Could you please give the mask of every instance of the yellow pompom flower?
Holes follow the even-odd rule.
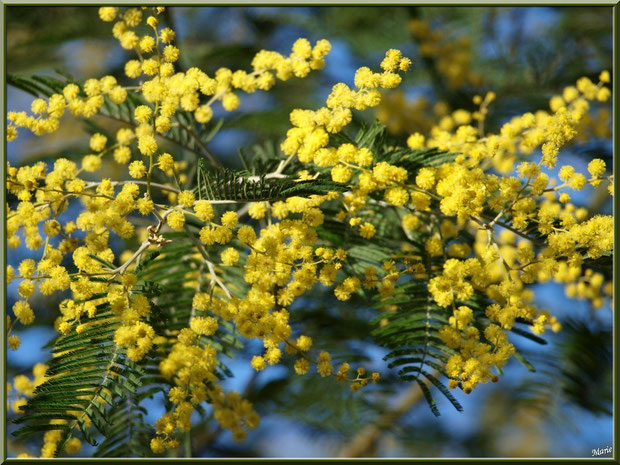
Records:
[[[571,188],[575,190],[580,190],[584,188],[587,183],[587,181],[586,177],[582,174],[575,174],[575,175],[571,177],[568,183]]]
[[[210,336],[216,332],[218,328],[218,324],[216,319],[212,317],[193,317],[190,323],[190,327],[196,334]]]
[[[235,94],[231,92],[228,92],[223,96],[222,101],[222,105],[225,110],[230,112],[236,110],[239,106],[241,102],[240,101],[239,97]]]
[[[376,229],[375,226],[370,223],[366,222],[360,226],[360,234],[363,238],[368,239],[372,238],[376,233]]]
[[[145,176],[147,171],[147,169],[144,163],[140,160],[132,162],[129,166],[129,172],[130,176],[134,178],[139,179]]]
[[[208,105],[202,105],[197,108],[194,113],[194,116],[197,122],[204,124],[208,123],[212,119],[213,113],[212,108]]]
[[[163,56],[166,61],[171,63],[177,61],[179,57],[179,49],[176,47],[172,45],[168,45],[164,48],[163,52]]]
[[[296,341],[296,345],[300,351],[308,351],[312,345],[312,339],[309,337],[304,335],[300,335]]]
[[[157,162],[159,166],[159,167],[162,171],[166,171],[171,170],[174,166],[174,160],[172,156],[168,153],[164,153],[158,156]]]
[[[197,217],[203,221],[209,221],[214,217],[214,213],[213,208],[210,203],[206,200],[199,200],[195,202],[193,207]]]
[[[230,228],[234,228],[238,223],[238,216],[236,212],[234,211],[227,211],[222,215],[221,220],[222,225]]]
[[[122,128],[117,131],[116,135],[116,139],[119,145],[124,146],[129,145],[132,140],[133,140],[134,136],[134,134],[132,130],[128,128]]]
[[[409,200],[409,194],[405,188],[399,187],[395,187],[389,189],[385,191],[384,197],[386,201],[393,205],[397,206],[401,206],[406,204]]]
[[[267,366],[266,362],[264,358],[260,356],[254,356],[251,361],[251,366],[257,371],[261,371]]]
[[[352,170],[344,165],[340,164],[336,166],[331,170],[331,176],[333,181],[341,183],[347,183],[351,178],[353,174]]]
[[[419,171],[416,177],[416,184],[421,188],[426,190],[430,190],[434,187],[435,183],[435,169],[430,167],[422,167]]]
[[[118,7],[100,7],[98,12],[101,20],[107,22],[113,22],[116,17],[118,13]]]
[[[155,39],[151,36],[145,36],[140,39],[139,44],[140,51],[144,53],[149,53],[154,49],[155,45]]]
[[[564,165],[560,170],[558,175],[561,180],[565,182],[569,181],[569,179],[573,177],[575,173],[575,168],[569,165]]]
[[[31,324],[35,318],[34,313],[28,302],[24,300],[18,301],[13,305],[13,312],[15,316],[22,324],[27,325]]]
[[[134,117],[136,121],[142,124],[147,123],[148,123],[153,113],[151,108],[145,105],[140,105],[135,108],[134,113]]]
[[[603,174],[604,174],[606,169],[606,165],[604,161],[601,159],[593,159],[588,165],[588,172],[595,178],[599,177]]]
[[[131,149],[126,146],[116,148],[113,155],[116,162],[120,164],[125,164],[129,162],[131,158]]]
[[[147,215],[151,213],[154,209],[154,203],[151,199],[147,197],[145,197],[138,199],[136,203],[136,206],[139,212],[143,215]]]
[[[333,368],[330,355],[324,351],[319,352],[318,360],[317,371],[323,377],[329,376]]]
[[[138,138],[138,148],[141,153],[146,156],[153,155],[157,150],[158,146],[156,141],[154,137],[150,135],[145,135]]]
[[[252,245],[257,239],[256,234],[253,228],[247,225],[242,225],[237,234],[238,239],[244,244],[248,245]]]
[[[418,133],[414,133],[408,137],[407,142],[408,147],[412,149],[422,149],[424,148],[425,140],[425,136],[422,134]]]
[[[104,150],[107,142],[107,137],[102,134],[98,133],[96,133],[91,137],[90,142],[90,149],[96,152],[100,152]]]
[[[174,211],[168,215],[167,220],[167,224],[174,230],[182,230],[185,224],[185,216],[182,212]]]
[[[139,60],[129,60],[125,65],[124,69],[125,73],[128,77],[133,79],[137,78],[141,75],[142,71],[142,66]]]
[[[94,172],[100,169],[102,163],[100,157],[96,155],[88,155],[82,158],[82,169],[87,172]]]
[[[186,190],[179,193],[177,199],[178,204],[183,206],[189,208],[193,207],[195,202],[195,196],[193,192],[191,191]]]
[[[37,114],[41,114],[47,111],[47,102],[43,99],[39,98],[34,100],[31,105],[31,110],[32,112]]]
[[[310,364],[307,359],[301,358],[295,362],[294,367],[295,372],[300,375],[303,375],[309,372]]]
[[[231,247],[232,248],[227,248],[223,253],[222,251],[221,257],[222,263],[227,266],[232,266],[236,264],[239,260],[239,252],[235,249]]]
[[[15,335],[9,335],[7,339],[8,344],[10,349],[13,350],[17,350],[21,344],[21,340],[19,336]]]
[[[251,202],[248,212],[249,216],[254,219],[260,219],[264,217],[267,211],[266,203],[262,202],[253,202],[252,204]]]
[[[158,73],[159,69],[159,62],[157,59],[153,58],[149,58],[149,59],[144,60],[141,65],[141,69],[144,74],[148,76],[152,76]]]
[[[434,256],[441,256],[443,253],[443,244],[440,238],[432,238],[427,240],[425,244],[425,248],[429,255]]]
[[[168,43],[172,42],[175,38],[176,34],[175,33],[172,29],[168,28],[164,28],[160,33],[160,38],[163,43]]]

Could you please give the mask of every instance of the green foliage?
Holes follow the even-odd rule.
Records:
[[[107,417],[111,425],[106,431],[105,438],[98,447],[94,455],[96,457],[131,457],[136,456],[147,457],[151,455],[148,445],[153,435],[153,428],[145,421],[146,409],[140,405],[140,402],[151,394],[150,390],[138,393],[128,391],[112,405]]]
[[[31,70],[35,67],[48,66],[55,66],[58,62],[58,48],[72,40],[94,39],[99,40],[108,37],[109,33],[107,26],[98,19],[95,8],[81,5],[69,6],[65,5],[60,8],[34,8],[30,5],[22,5],[12,5],[5,10],[6,26],[8,30],[15,31],[7,40],[7,69]]]
[[[170,232],[163,235],[174,242],[165,246],[159,251],[152,252],[137,266],[137,272],[142,279],[137,284],[142,287],[144,293],[147,288],[151,294],[152,309],[150,323],[156,334],[170,334],[187,327],[189,319],[194,315],[195,311],[192,306],[193,296],[200,291],[206,292],[203,281],[203,272],[204,262],[198,254],[195,244],[183,233]],[[239,336],[230,323],[218,318],[219,330],[213,337],[201,337],[225,356],[234,357],[234,351],[242,347]],[[223,378],[230,375],[228,368],[220,361],[219,376]],[[238,280],[232,280],[237,286],[243,282]],[[218,270],[219,275],[224,270]],[[153,373],[159,372],[154,368]]]
[[[396,11],[392,8],[361,6],[354,8],[342,6],[322,10],[322,19],[326,27],[332,30],[339,36],[345,37],[357,54],[364,55],[393,47],[395,43],[400,44],[405,42],[409,39],[407,22],[408,16],[404,8],[398,6]]]
[[[380,406],[371,395],[359,396],[352,392],[350,388],[334,380],[318,380],[316,374],[291,380],[286,377],[273,379],[254,391],[250,400],[254,403],[260,403],[263,408],[277,415],[294,419],[302,422],[304,429],[313,434],[336,433],[343,437],[348,437],[364,425],[372,422],[380,411]]]
[[[63,87],[67,84],[73,82],[73,79],[68,76],[64,76],[68,79],[64,80],[65,81],[56,78],[47,76],[14,74],[7,74],[6,79],[7,84],[26,92],[36,97],[50,97],[52,94],[62,92]]]
[[[609,330],[598,330],[580,321],[570,320],[563,324],[564,340],[560,345],[562,390],[564,396],[575,404],[596,414],[612,415],[613,358],[612,343],[613,333]]]
[[[571,318],[563,322],[563,326],[557,346],[559,351],[552,356],[546,354],[539,356],[536,365],[540,374],[535,378],[527,378],[518,387],[516,396],[520,404],[531,407],[544,416],[553,416],[558,414],[558,407],[564,404],[573,404],[596,415],[611,415],[613,406],[612,378],[613,374],[612,331],[602,328],[595,322],[585,322]]]
[[[112,423],[110,417],[116,405],[125,398],[127,392],[136,393],[143,383],[143,369],[129,361],[123,352],[113,343],[113,336],[118,323],[109,306],[106,302],[98,306],[97,315],[90,320],[89,327],[80,333],[73,332],[67,335],[56,338],[49,344],[56,356],[50,360],[46,375],[52,377],[36,388],[34,397],[23,407],[24,415],[17,418],[14,422],[26,425],[14,433],[17,437],[38,432],[56,429],[62,431],[62,436],[57,449],[57,453],[63,449],[64,445],[77,431],[81,432],[82,437],[92,445],[97,445],[94,435],[98,432],[107,437],[109,427]],[[88,420],[93,425],[96,431],[87,425]],[[65,424],[56,422],[65,419]]]
[[[321,346],[337,352],[334,361],[368,361],[364,354],[350,355],[349,341],[375,342],[389,351],[384,359],[391,372],[363,395],[352,393],[348,386],[330,379],[317,381],[318,375],[302,377],[283,375],[247,392],[249,400],[264,410],[300,421],[311,430],[347,436],[362,429],[391,407],[377,400],[392,393],[397,380],[420,390],[433,414],[440,415],[435,396],[438,390],[459,412],[463,408],[445,383],[445,363],[454,352],[443,343],[438,332],[452,314],[452,308],[439,308],[428,291],[427,282],[442,267],[446,257],[429,257],[424,247],[429,231],[405,232],[400,226],[402,210],[388,206],[377,192],[372,194],[371,211],[360,214],[378,229],[371,241],[361,237],[356,228],[334,218],[341,205],[325,204],[325,223],[316,229],[322,245],[343,248],[348,253],[343,272],[361,277],[368,266],[379,268],[385,262],[412,253],[422,257],[429,274],[423,278],[397,281],[395,292],[386,299],[364,288],[345,305],[335,302],[332,290],[321,289],[300,299],[303,308],[291,309],[291,325],[302,323],[309,334],[320,334]],[[57,452],[74,434],[97,446],[96,457],[150,456],[149,442],[154,429],[146,420],[145,400],[165,392],[170,383],[161,377],[154,356],[135,364],[113,342],[114,331],[120,323],[107,304],[102,303],[84,331],[54,338],[48,346],[56,356],[49,362],[48,380],[39,386],[16,422],[23,426],[14,434],[19,437],[51,430],[63,432]],[[190,164],[189,188],[199,197],[222,204],[280,200],[347,191],[347,186],[331,181],[328,169],[314,167],[319,177],[299,182],[296,174],[306,166],[281,154],[277,137],[289,129],[288,108],[312,106],[317,77],[272,90],[278,103],[265,112],[233,113],[225,124],[223,118],[198,125],[190,113],[178,110],[162,147]],[[256,34],[255,46],[217,44],[214,31],[208,41],[191,34],[181,40],[191,49],[183,53],[179,69],[186,63],[218,64],[236,69],[239,62],[247,63],[281,23],[345,38],[356,54],[364,55],[412,41],[407,22],[411,17],[425,18],[456,40],[466,29],[475,43],[487,42],[503,11],[489,8],[486,13],[414,7],[398,8],[318,8],[302,16],[282,10],[267,14],[242,12],[245,34]],[[572,9],[548,35],[516,53],[500,53],[490,60],[472,57],[474,63],[487,60],[484,88],[497,90],[501,97],[491,110],[485,127],[500,127],[506,114],[516,114],[515,108],[547,108],[548,96],[530,92],[532,82],[550,89],[580,76],[585,54],[603,62],[611,56],[604,22],[611,17],[600,9]],[[570,321],[565,326],[559,363],[547,363],[526,352],[516,352],[515,359],[531,372],[538,371],[543,379],[537,383],[528,378],[519,391],[546,411],[553,400],[567,401],[598,414],[611,414],[611,333]],[[142,257],[136,269],[140,281],[133,291],[147,296],[153,307],[147,321],[158,335],[174,336],[195,313],[191,303],[195,293],[208,291],[209,274],[193,240],[184,232],[163,234],[175,242]],[[370,148],[377,159],[406,169],[413,180],[420,168],[452,162],[456,155],[434,149],[420,150],[403,149],[404,141],[390,137],[382,124],[361,124],[356,114],[350,127],[361,128],[355,137],[343,133],[330,136],[330,142]],[[30,25],[25,45],[38,45],[36,60],[28,55],[18,57],[20,63],[49,59],[50,49],[68,38],[82,38],[84,29],[96,25],[87,35],[96,36],[105,29],[90,11],[72,10],[73,27],[59,28],[37,8],[36,21]],[[220,169],[207,145],[224,125],[273,137],[240,152],[244,170]],[[7,83],[38,97],[48,97],[76,79],[59,71],[57,77],[8,74]],[[226,357],[234,357],[245,346],[233,324],[220,319],[217,334],[201,338]],[[125,126],[135,126],[134,109],[145,100],[132,92],[121,106],[106,99],[99,115]],[[434,80],[435,93],[452,107],[472,108],[471,97],[480,89],[439,89],[440,74],[427,69]],[[242,297],[249,288],[239,267],[216,267],[216,271],[235,297]],[[454,302],[474,309],[476,327],[482,331],[488,321],[483,313],[488,301],[478,294],[468,302]],[[585,255],[583,266],[612,277],[613,253],[594,259]],[[525,328],[533,322],[520,319],[511,332],[543,345],[547,342]],[[541,247],[544,239],[533,222],[527,230],[515,232]],[[81,120],[87,132],[115,136],[97,120]],[[584,42],[571,54],[555,52],[576,47],[556,47],[565,41],[564,28],[575,31],[570,43]],[[402,439],[427,434],[413,450],[419,454],[421,442],[438,441],[423,427]],[[611,165],[611,152],[603,145],[582,153],[590,158],[605,153]],[[202,224],[188,216],[185,230],[196,236]],[[525,29],[521,23],[508,40],[511,51]],[[225,248],[216,244],[208,248],[206,254],[217,258]],[[221,378],[232,375],[222,359],[216,374]],[[512,230],[512,219],[505,213],[497,224]],[[433,60],[417,57],[415,65],[436,66]],[[168,352],[169,342],[155,348],[159,356]],[[428,224],[437,229],[440,218],[429,218]],[[492,221],[496,214],[484,211],[483,218]],[[204,424],[211,420],[198,405]],[[163,23],[173,25],[169,10]],[[20,10],[19,22],[31,17]],[[310,299],[320,300],[320,306],[310,306]],[[400,251],[403,242],[412,248],[406,252]],[[237,240],[229,245],[245,251]],[[282,362],[292,372],[292,360]]]
[[[13,434],[18,438],[51,430],[60,430],[62,434],[56,453],[61,454],[64,445],[76,433],[92,445],[98,445],[96,455],[102,457],[150,456],[149,442],[154,433],[153,427],[145,419],[146,411],[141,404],[145,399],[166,391],[167,381],[161,378],[155,358],[146,358],[136,364],[128,359],[125,350],[114,344],[114,333],[120,324],[118,317],[111,311],[109,303],[99,303],[95,317],[89,319],[88,327],[79,333],[75,331],[55,338],[48,345],[54,356],[48,363],[47,380],[36,388],[34,395],[23,408],[24,414],[13,421],[23,426]],[[145,256],[134,270],[139,280],[133,291],[147,296],[152,306],[148,321],[158,334],[171,334],[188,326],[188,320],[193,315],[192,302],[201,263],[197,258],[195,246],[184,234],[167,232],[166,238],[175,238],[175,242]],[[220,330],[212,337],[201,336],[224,355],[232,356],[242,345],[232,326],[228,323],[220,321]],[[221,378],[233,375],[220,359],[217,375]],[[152,350],[165,350],[166,343]],[[95,295],[89,301],[106,296]],[[98,444],[98,436],[103,436],[104,440]]]
[[[342,192],[346,190],[346,186],[332,181],[324,177],[311,180],[296,180],[290,177],[279,177],[267,178],[265,174],[257,178],[251,176],[246,172],[222,169],[208,170],[202,160],[199,163],[196,193],[198,198],[202,198],[213,201],[222,200],[241,201],[272,201],[283,200],[289,197],[296,196],[307,197],[313,195],[324,195],[330,192]]]
[[[448,399],[457,410],[461,411],[462,407],[436,375],[425,370],[430,369],[435,373],[447,376],[443,365],[454,352],[443,343],[437,331],[448,322],[449,312],[437,305],[426,288],[427,284],[421,280],[402,283],[398,285],[393,295],[386,299],[375,299],[378,307],[396,306],[396,311],[387,311],[375,319],[376,326],[372,334],[379,344],[392,349],[383,359],[389,361],[388,368],[397,368],[401,381],[418,382],[433,413],[438,416],[439,412],[432,395],[423,380],[429,380]]]

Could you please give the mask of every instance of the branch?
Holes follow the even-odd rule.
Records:
[[[118,274],[123,275],[132,262],[140,257],[147,248],[152,245],[162,246],[163,245],[172,242],[158,235],[168,214],[174,210],[167,210],[163,215],[159,215],[156,211],[155,213],[158,218],[158,224],[154,226],[152,225],[147,228],[148,234],[148,238],[144,240],[136,252],[123,264],[117,268],[111,271],[111,276],[109,281],[113,281]]]
[[[378,442],[384,430],[393,425],[406,413],[424,397],[421,389],[417,383],[412,383],[404,393],[399,397],[396,407],[381,414],[374,424],[367,425],[356,434],[349,443],[344,445],[340,450],[337,457],[367,457],[372,455],[376,450]],[[427,386],[431,383],[427,380],[423,380]]]
[[[220,166],[220,163],[208,148],[204,142],[200,138],[191,127],[187,126],[181,122],[177,117],[176,120],[180,127],[184,129],[188,134],[190,134],[195,143],[199,146],[203,153],[195,152],[200,154],[204,158],[210,162],[214,166]]]
[[[217,284],[225,293],[230,300],[232,296],[226,285],[219,279],[216,273],[214,265],[204,247],[191,231],[187,225],[184,225],[184,229],[186,232],[189,238],[193,241],[208,267],[212,279],[212,283]]]

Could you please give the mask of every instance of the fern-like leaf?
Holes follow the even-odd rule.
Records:
[[[322,177],[315,179],[302,181],[289,177],[268,178],[264,175],[260,176],[252,176],[248,173],[243,171],[233,171],[225,169],[209,169],[201,159],[198,169],[196,193],[197,197],[213,201],[236,201],[240,202],[255,201],[276,201],[295,196],[307,197],[313,195],[324,195],[330,192],[342,192],[346,190],[347,186]]]
[[[25,413],[14,421],[24,426],[12,434],[19,437],[52,430],[61,430],[61,437],[55,453],[60,454],[67,441],[74,435],[78,435],[91,444],[96,446],[100,437],[104,438],[96,451],[100,457],[143,456],[148,453],[148,444],[154,428],[146,423],[144,408],[140,405],[144,399],[166,389],[168,382],[160,376],[155,360],[147,357],[137,364],[129,360],[124,350],[114,343],[114,333],[121,323],[108,304],[98,303],[96,315],[83,321],[85,329],[56,337],[48,344],[55,356],[48,363],[47,380],[36,388],[34,395],[21,410]],[[152,309],[147,321],[158,334],[172,335],[188,325],[193,313],[192,302],[200,276],[202,261],[197,253],[194,243],[181,233],[165,233],[175,241],[143,257],[134,271],[139,280],[131,291],[146,296],[151,302]],[[233,350],[241,347],[239,339],[229,323],[221,321],[219,331],[205,341],[217,348],[219,353],[232,355]],[[221,379],[231,374],[227,367],[220,361],[217,374]],[[105,295],[95,294],[90,300],[100,299]]]

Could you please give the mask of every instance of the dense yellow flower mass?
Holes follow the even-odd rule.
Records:
[[[437,69],[449,87],[457,89],[468,85],[479,87],[483,81],[483,76],[471,70],[471,40],[467,35],[455,40],[447,39],[442,31],[432,29],[427,21],[415,18],[410,21],[409,26],[410,31],[419,45],[420,52],[423,57],[436,60]]]
[[[570,192],[612,183],[603,159],[591,159],[585,174],[565,164],[559,171],[560,184],[552,178],[551,169],[562,163],[560,149],[577,136],[592,102],[609,100],[609,73],[602,73],[597,85],[585,77],[550,100],[550,110],[513,117],[497,134],[485,134],[483,122],[495,94],[476,97],[477,112],[437,110],[438,124],[409,135],[406,147],[388,147],[390,159],[363,144],[336,138],[352,121],[354,112],[380,106],[384,90],[398,87],[412,63],[399,50],[388,50],[377,71],[364,66],[355,72],[353,89],[343,83],[335,84],[321,109],[294,109],[281,150],[287,157],[272,175],[280,177],[285,166],[295,160],[305,166],[298,179],[309,180],[322,173],[347,187],[345,192],[249,203],[245,210],[233,209],[237,201],[209,201],[181,186],[188,178],[186,163],[164,150],[162,142],[168,132],[185,124],[180,112],[190,114],[199,125],[210,122],[216,101],[228,112],[241,106],[239,94],[270,90],[277,81],[303,77],[323,67],[331,44],[298,39],[288,56],[262,49],[251,62],[252,71],[219,69],[211,76],[194,66],[183,73],[174,69],[180,55],[173,30],[158,26],[162,9],[101,7],[98,14],[103,21],[113,23],[112,32],[122,48],[136,52],[123,69],[138,85],[124,88],[111,76],[66,85],[61,93],[32,102],[32,114],[8,112],[7,140],[15,140],[21,127],[41,136],[56,131],[65,112],[88,119],[98,114],[107,100],[120,105],[132,94],[144,99],[133,111],[131,124],[118,130],[113,138],[94,133],[80,164],[60,156],[51,167],[40,161],[31,166],[7,166],[7,192],[18,200],[7,216],[8,247],[15,249],[23,245],[41,256],[6,269],[7,281],[19,280],[18,295],[9,324],[9,346],[15,350],[21,341],[12,331],[16,324],[32,325],[38,313],[31,300],[36,291],[46,296],[67,290],[70,296],[61,302],[55,328],[63,335],[86,332],[105,304],[117,325],[113,345],[134,363],[156,356],[160,376],[169,383],[169,410],[157,421],[151,447],[156,454],[179,446],[177,433],[190,431],[192,411],[205,402],[211,405],[214,418],[240,442],[260,421],[251,403],[236,392],[224,392],[217,377],[219,350],[208,338],[230,323],[244,338],[261,340],[264,351],[250,363],[257,372],[293,356],[295,373],[303,376],[314,366],[318,375],[349,383],[354,391],[379,380],[379,375],[343,363],[335,369],[329,351],[314,349],[311,335],[295,333],[293,303],[318,285],[333,286],[333,295],[342,302],[369,290],[388,300],[400,279],[424,281],[435,304],[448,313],[439,338],[454,354],[444,364],[450,387],[470,392],[479,384],[495,380],[515,350],[506,333],[520,320],[528,322],[533,333],[561,329],[556,317],[534,305],[530,284],[553,280],[566,284],[569,295],[589,299],[598,308],[611,293],[610,283],[583,264],[613,251],[613,217],[594,215],[570,203]],[[147,252],[173,242],[163,234],[172,230],[191,238],[202,262],[186,328],[158,335],[149,320],[155,304],[144,293],[135,268]],[[335,204],[337,212],[330,218],[369,242],[381,231],[376,207],[395,210],[405,236],[422,242],[419,248],[407,243],[389,259],[360,271],[350,267],[346,247],[327,242],[317,234]],[[409,169],[400,162],[406,151],[435,147],[458,155],[440,164]],[[86,180],[111,161],[126,166],[127,180]],[[20,376],[14,379],[15,390],[27,397],[44,380],[45,368],[37,367],[34,382]],[[238,269],[248,289],[242,293],[221,279],[222,269]],[[138,239],[139,249],[115,256],[110,242],[113,238]],[[53,456],[60,439],[58,430],[45,435],[42,457]],[[432,43],[436,34],[414,23],[429,55],[438,53]],[[74,221],[61,221],[60,216],[73,203],[82,207]],[[483,327],[469,302],[477,298],[485,301]],[[74,438],[65,444],[66,452],[79,452],[80,442]],[[155,190],[168,196],[169,204],[156,202]],[[11,406],[15,412],[26,400],[18,396]],[[165,185],[153,182],[154,174],[167,177]],[[137,227],[138,219],[149,222],[145,230]],[[475,236],[470,246],[464,236]]]

